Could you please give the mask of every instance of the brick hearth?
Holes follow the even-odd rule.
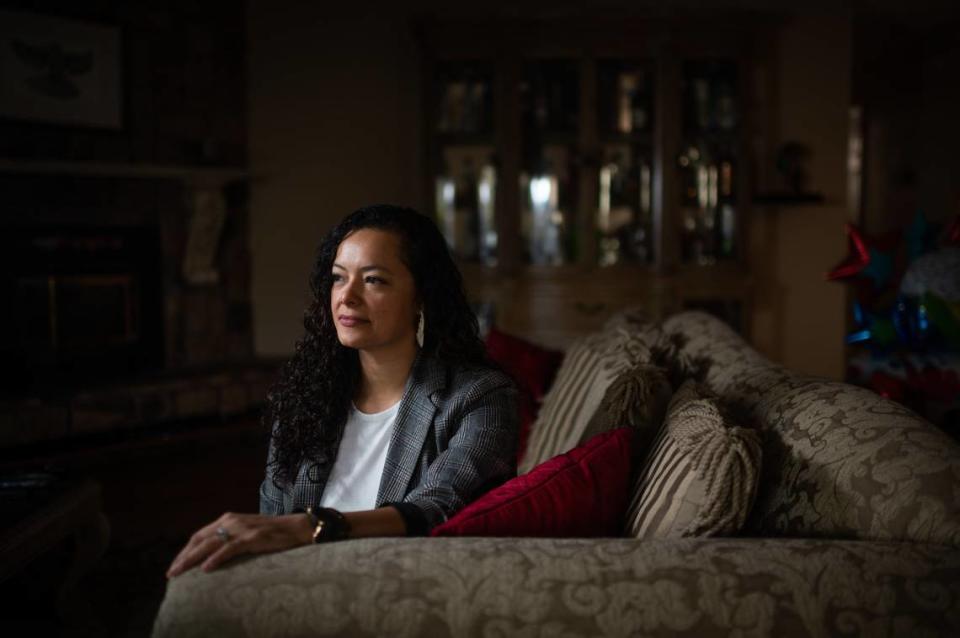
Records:
[[[55,398],[30,398],[0,403],[0,448],[11,448],[47,442],[77,441],[111,432],[121,433],[172,423],[214,418],[225,419],[255,411],[262,405],[276,373],[276,366],[266,362],[256,362],[207,371],[176,374],[137,383],[121,383],[82,391]]]

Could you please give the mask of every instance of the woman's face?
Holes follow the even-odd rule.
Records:
[[[339,245],[332,268],[331,311],[339,340],[343,346],[369,351],[382,350],[398,346],[408,347],[415,339],[415,328],[419,310],[413,276],[401,259],[401,240],[395,233],[366,228],[352,232]]]

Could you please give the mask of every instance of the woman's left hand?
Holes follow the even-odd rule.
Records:
[[[312,530],[309,518],[303,514],[279,516],[268,516],[253,514],[226,513],[214,522],[198,530],[190,539],[171,564],[166,573],[167,578],[172,578],[202,562],[201,568],[205,571],[213,570],[229,559],[242,554],[264,553],[288,549],[311,543]]]

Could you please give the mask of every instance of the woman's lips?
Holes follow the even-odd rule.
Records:
[[[353,327],[362,323],[366,323],[366,320],[361,319],[354,317],[339,316],[338,320],[340,324],[346,327]]]

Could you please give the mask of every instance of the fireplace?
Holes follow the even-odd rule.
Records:
[[[0,314],[0,377],[5,395],[41,394],[139,375],[162,368],[164,355],[160,237],[156,227],[81,227],[53,226],[40,228],[4,229],[0,245],[2,298],[8,301],[7,311]]]
[[[247,202],[242,172],[126,165],[97,165],[95,175],[63,175],[64,167],[39,164],[36,174],[0,174],[0,427],[0,456],[17,458],[138,437],[166,436],[167,430],[230,420],[259,408],[276,373],[276,363],[254,357],[249,286]],[[204,204],[222,194],[222,221],[198,265],[214,276],[199,280],[187,276],[185,264],[196,265],[194,230],[208,231],[209,225],[194,223]]]

